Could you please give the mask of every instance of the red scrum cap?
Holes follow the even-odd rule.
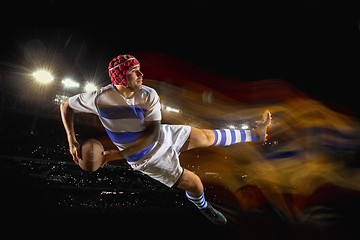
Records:
[[[126,87],[128,87],[128,85],[126,77],[127,72],[131,69],[140,65],[139,61],[133,56],[131,55],[120,55],[116,57],[109,63],[109,65],[108,69],[111,82],[115,85],[122,85]]]

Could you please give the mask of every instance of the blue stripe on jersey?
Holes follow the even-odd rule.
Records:
[[[110,138],[114,143],[121,144],[126,144],[134,142],[139,136],[140,136],[141,132],[113,132],[105,128]]]
[[[112,132],[109,130],[105,128],[110,138],[114,143],[121,144],[126,144],[134,142],[139,136],[140,136],[141,132]],[[127,161],[129,162],[133,162],[137,161],[147,154],[153,147],[155,143],[153,143],[153,144],[147,147],[142,150],[127,157],[126,158]]]
[[[125,158],[129,162],[135,162],[139,160],[143,157],[149,152],[150,152],[153,147],[156,144],[154,143],[152,144],[148,147],[147,147],[144,149]]]
[[[147,96],[148,98],[149,96],[149,92],[145,89],[143,88],[140,90],[144,91]]]
[[[139,107],[134,106],[130,105],[125,107],[123,106],[118,106],[118,105],[102,107],[103,106],[99,105],[98,108],[99,113],[101,117],[109,119],[127,119],[131,118],[144,119],[145,110]]]

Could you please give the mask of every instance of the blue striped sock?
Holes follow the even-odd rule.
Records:
[[[200,195],[199,196],[193,195],[189,193],[186,190],[186,195],[189,201],[190,201],[196,205],[200,210],[204,212],[207,207],[208,207],[208,203],[205,199],[204,194],[204,192]]]
[[[219,129],[217,130],[213,130],[215,134],[215,140],[213,144],[215,146],[228,146],[236,143],[245,142],[255,142],[259,141],[259,136],[255,134],[252,133],[252,130],[244,130],[224,129]]]

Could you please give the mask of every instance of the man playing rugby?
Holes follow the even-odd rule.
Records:
[[[112,60],[109,65],[109,74],[112,84],[95,91],[75,95],[64,101],[61,105],[61,115],[68,139],[70,152],[76,164],[80,158],[80,146],[76,139],[74,130],[73,117],[73,112],[82,112],[96,114],[105,128],[110,138],[118,149],[102,152],[106,157],[104,163],[119,159],[125,159],[134,170],[138,170],[169,187],[175,186],[186,191],[187,198],[197,206],[201,212],[212,222],[219,225],[224,225],[227,221],[225,217],[205,200],[203,184],[198,176],[192,172],[180,166],[179,156],[182,151],[203,147],[213,146],[227,146],[242,142],[266,142],[266,131],[271,121],[270,111],[266,110],[258,123],[258,127],[253,130],[220,129],[216,130],[200,129],[184,125],[173,125],[161,124],[161,107],[157,92],[153,89],[143,85],[143,74],[140,70],[140,63],[133,55],[120,55]]]

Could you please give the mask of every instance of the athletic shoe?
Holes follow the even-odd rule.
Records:
[[[200,212],[204,214],[210,221],[217,225],[225,225],[227,223],[227,219],[226,218],[222,213],[215,209],[214,209],[210,203],[208,203],[208,207],[203,211],[200,210]]]
[[[269,110],[267,110],[263,113],[262,118],[260,121],[255,121],[253,132],[255,134],[259,136],[259,141],[261,142],[265,142],[268,140],[267,137],[268,136],[267,131],[268,126],[271,124],[271,118],[272,120],[271,114]]]

